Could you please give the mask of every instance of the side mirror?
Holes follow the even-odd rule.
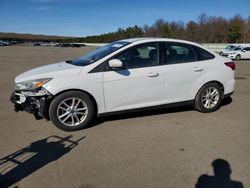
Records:
[[[243,48],[242,52],[246,52],[245,48],[244,50]]]
[[[118,59],[113,59],[108,62],[110,68],[114,69],[117,70],[115,69],[119,69],[123,68],[123,64],[122,61],[121,61]]]

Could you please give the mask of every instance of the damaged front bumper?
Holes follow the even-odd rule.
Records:
[[[41,89],[32,91],[14,91],[11,95],[10,99],[11,101],[15,106],[14,105],[14,109],[16,112],[21,111],[25,111],[34,114],[34,115],[36,119],[40,119],[44,118],[49,119],[48,112],[48,108],[49,104],[53,98],[52,94],[51,94],[46,90],[42,88]]]

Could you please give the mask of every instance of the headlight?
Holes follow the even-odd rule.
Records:
[[[15,90],[32,90],[40,88],[40,87],[52,79],[50,78],[46,78],[42,79],[39,79],[27,81],[22,82],[15,84]]]

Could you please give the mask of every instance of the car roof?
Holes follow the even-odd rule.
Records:
[[[245,47],[250,47],[250,44],[241,44],[238,46]]]
[[[149,37],[146,37],[142,38],[132,38],[120,40],[123,42],[136,43],[140,44],[138,43],[153,42],[178,42],[191,44],[201,46],[201,45],[197,43],[184,40],[177,39],[165,38]]]
[[[231,45],[236,46],[240,46],[245,47],[246,46],[250,46],[250,43],[235,43],[233,44],[228,44]]]

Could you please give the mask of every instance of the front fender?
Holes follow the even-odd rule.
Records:
[[[85,91],[94,97],[95,100],[97,104],[98,109],[98,113],[102,113],[105,112],[104,96],[103,89],[103,82],[102,84],[103,73],[91,73],[87,74],[83,74],[71,76],[58,77],[54,78],[43,86],[45,89],[49,91],[52,95],[56,95],[64,91],[71,90],[80,90]]]

